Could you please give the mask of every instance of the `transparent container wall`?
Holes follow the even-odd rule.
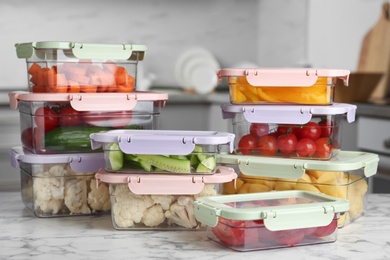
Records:
[[[169,173],[180,174],[213,174],[216,169],[216,156],[220,149],[223,145],[195,145],[194,149],[190,154],[184,155],[170,154],[172,155],[152,154],[128,154],[123,152],[117,143],[106,143],[103,145],[105,161],[105,169],[109,172],[123,172],[128,173],[144,171],[146,173],[158,173],[165,174]],[[151,147],[151,152],[153,152],[153,147]]]
[[[361,169],[348,172],[332,171],[307,170],[305,174],[300,179],[286,179],[278,178],[256,177],[245,175],[245,173],[240,173],[235,187],[230,183],[223,184],[222,194],[237,194],[244,193],[265,192],[279,190],[303,190],[323,193],[335,197],[349,200],[350,204],[350,209],[346,212],[340,215],[337,226],[342,227],[354,221],[355,219],[364,214],[366,206],[368,186],[367,181],[362,170]]]
[[[319,77],[317,81],[313,86],[305,87],[295,87],[287,86],[283,87],[275,86],[270,87],[264,86],[253,86],[248,83],[245,76],[235,77],[228,77],[228,81],[230,93],[230,100],[232,104],[285,104],[320,105],[333,104],[334,90],[336,82],[336,78],[326,77]]]
[[[36,49],[32,58],[26,59],[29,90],[36,93],[87,93],[128,92],[133,92],[136,87],[138,58],[134,60],[111,60],[79,59],[74,56],[71,50],[67,49]]]
[[[260,122],[256,123],[251,123],[247,121],[242,113],[236,113],[231,120],[234,134],[235,134],[235,154],[277,157],[322,160],[328,160],[337,155],[341,147],[342,122],[346,120],[344,115],[329,115],[313,116],[310,122],[306,124],[269,124]]]
[[[118,129],[158,129],[161,107],[158,101],[138,101],[134,110],[128,111],[77,111],[72,108],[68,102],[33,102],[21,101],[19,104],[21,133],[21,141],[24,149],[38,154],[53,153],[73,153],[96,152],[101,150],[92,150],[89,135],[97,132]]]
[[[97,188],[93,172],[74,172],[69,166],[69,164],[31,164],[20,162],[21,186],[21,190],[22,200],[25,206],[37,217],[61,217],[99,214],[109,212],[111,208],[108,184],[102,184]]]
[[[201,192],[195,195],[172,195],[168,194],[160,195],[137,195],[130,191],[128,185],[123,183],[119,184],[109,184],[111,201],[111,214],[113,227],[118,230],[195,230],[204,229],[205,225],[196,220],[193,207],[193,203],[198,197],[220,195],[220,184],[206,184]]]
[[[273,231],[268,230],[265,226],[262,219],[256,220],[233,220],[219,217],[218,224],[214,227],[207,226],[207,236],[212,240],[226,247],[236,251],[248,251],[278,248],[318,244],[332,242],[336,241],[338,229],[337,224],[338,214],[335,214],[334,218],[331,223],[325,226],[287,230]]]

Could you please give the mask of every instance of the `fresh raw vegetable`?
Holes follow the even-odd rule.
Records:
[[[59,122],[59,119],[56,112],[50,108],[48,107],[40,107],[38,108],[37,108],[34,114],[34,119],[36,126],[40,129],[44,130],[44,132],[47,132],[57,127]]]
[[[117,143],[113,143],[106,149],[106,154],[112,170],[116,171],[123,169],[139,169],[150,172],[164,171],[178,173],[212,173],[216,166],[216,159],[214,155],[208,155],[201,146],[196,146],[193,152],[188,155],[170,155],[136,154],[126,154],[121,151]]]
[[[58,64],[49,67],[44,63],[40,64],[36,63],[32,63],[28,71],[30,78],[32,92],[37,92],[42,93],[46,92],[61,93],[73,93],[82,92],[86,93],[103,92],[131,92],[134,90],[135,80],[127,71],[125,67],[121,66],[109,61],[98,65],[89,60],[81,60],[78,62]]]

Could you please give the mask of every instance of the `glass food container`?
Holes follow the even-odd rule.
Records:
[[[338,233],[337,222],[339,215],[348,210],[349,204],[348,200],[336,198],[323,194],[306,191],[279,191],[273,192],[229,195],[197,198],[194,204],[194,208],[196,219],[207,226],[206,234],[209,239],[235,251],[248,251],[327,243],[336,241]]]
[[[21,194],[24,205],[37,217],[54,217],[77,216],[92,215],[111,211],[108,184],[103,184],[97,187],[95,175],[104,164],[104,160],[103,153],[41,155],[24,152],[22,147],[13,147],[10,152],[10,160],[13,167],[20,170],[21,182]]]
[[[147,174],[142,171],[129,174],[119,174],[107,172],[103,169],[95,175],[98,185],[106,182],[109,186],[111,202],[111,212],[113,227],[119,230],[198,230],[204,228],[202,224],[196,220],[193,208],[193,203],[198,197],[220,195],[220,184],[228,182],[234,182],[237,176],[235,172],[232,168],[220,166],[216,170],[214,175],[179,175]]]
[[[217,71],[219,79],[227,78],[229,86],[231,103],[236,104],[264,104],[268,103],[279,104],[288,104],[327,105],[333,103],[334,89],[337,79],[343,80],[344,85],[348,85],[350,70],[303,68],[249,68],[251,69],[239,68],[234,69],[228,68]]]
[[[360,216],[364,214],[367,203],[368,182],[368,178],[377,172],[379,157],[377,154],[353,151],[340,151],[338,155],[327,161],[272,158],[234,155],[218,155],[217,162],[223,165],[229,166],[235,168],[238,175],[236,186],[228,185],[223,185],[223,194],[234,194],[288,190],[303,190],[326,194],[338,198],[350,200],[350,209],[339,217],[338,222],[338,226],[343,227],[353,221]]]
[[[28,84],[30,92],[39,93],[91,93],[124,92],[128,93],[134,91],[137,84],[137,70],[138,62],[143,60],[146,49],[145,45],[125,44],[108,44],[46,41],[36,42],[19,43],[15,44],[17,57],[22,59],[26,59],[27,67]]]

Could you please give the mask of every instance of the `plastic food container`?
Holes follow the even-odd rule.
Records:
[[[142,229],[171,230],[198,230],[203,227],[201,223],[196,220],[193,208],[193,203],[198,197],[220,195],[220,184],[227,182],[234,182],[237,176],[235,172],[232,168],[219,166],[214,175],[201,176],[197,175],[165,175],[145,174],[142,172],[131,174],[121,174],[109,173],[102,170],[95,175],[98,185],[104,182],[109,184],[111,203],[111,212],[113,227],[119,230],[138,230]]]
[[[227,78],[229,86],[231,103],[236,104],[262,104],[266,103],[289,104],[309,104],[324,105],[333,103],[334,89],[337,79],[343,79],[344,85],[348,85],[350,71],[348,70],[292,68],[272,69],[274,68],[256,68],[246,69],[242,68],[234,69],[226,68],[228,69],[222,69],[217,72],[219,79]]]
[[[235,251],[246,251],[287,247],[318,244],[336,241],[338,232],[337,221],[340,214],[348,210],[349,205],[348,200],[334,198],[323,194],[304,191],[280,191],[274,192],[218,196],[198,198],[194,203],[194,207],[196,219],[202,223],[207,224],[207,236],[212,240]]]
[[[231,185],[223,185],[223,194],[230,194],[262,192],[285,190],[303,190],[326,194],[338,198],[350,200],[350,208],[346,213],[341,215],[337,226],[342,227],[350,223],[360,216],[364,214],[367,202],[367,192],[368,188],[367,179],[377,172],[379,158],[377,154],[351,151],[340,151],[337,156],[328,161],[305,160],[272,158],[232,155],[218,155],[217,162],[235,168],[239,176],[235,187]]]
[[[193,174],[213,174],[216,168],[216,155],[224,146],[228,146],[232,152],[234,138],[234,134],[225,132],[205,131],[187,131],[165,130],[111,130],[111,131],[96,133],[90,135],[93,150],[103,147],[106,162],[105,169],[111,172],[119,172],[140,171],[158,173]]]
[[[11,109],[19,109],[20,114],[21,140],[24,148],[34,153],[44,154],[49,153],[69,153],[92,152],[90,145],[90,134],[96,132],[119,128],[144,129],[154,129],[158,127],[160,111],[165,105],[168,95],[164,93],[145,92],[121,93],[108,93],[104,94],[94,93],[55,94],[49,93],[9,92],[9,96]]]
[[[32,154],[24,152],[22,147],[13,147],[10,152],[10,157],[11,165],[15,168],[20,169],[21,181],[21,194],[24,205],[37,217],[53,217],[83,215],[89,215],[107,212],[111,210],[108,185],[104,184],[97,187],[95,177],[96,172],[104,165],[103,153],[67,154],[45,155]]]
[[[67,42],[57,42],[46,41],[42,42],[16,43],[17,58],[26,59],[29,89],[31,92],[46,93],[84,93],[131,92],[135,89],[137,77],[137,67],[138,61],[143,60],[146,47],[142,45],[126,44],[103,44],[89,43]]]
[[[232,124],[233,132],[236,136],[235,141],[235,154],[294,158],[301,158],[310,159],[327,160],[335,156],[341,147],[341,126],[343,122],[354,123],[357,105],[338,103],[325,106],[272,105],[236,105],[226,104],[221,106],[223,118],[230,120]]]

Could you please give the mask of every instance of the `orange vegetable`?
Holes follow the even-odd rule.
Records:
[[[34,62],[28,70],[28,73],[33,76],[37,74],[36,73],[41,69],[41,66],[39,64],[35,63]]]
[[[127,76],[127,72],[125,68],[121,66],[118,66],[116,71],[115,76],[116,84],[119,85],[126,84]]]
[[[70,80],[68,80],[69,85],[68,92],[71,93],[79,93],[80,91],[80,87],[78,83],[74,81]]]
[[[98,86],[94,85],[84,85],[80,86],[80,92],[87,93],[93,93],[97,92]]]

